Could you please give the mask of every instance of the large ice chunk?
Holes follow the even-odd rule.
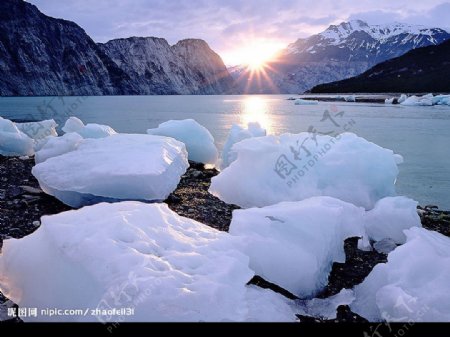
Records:
[[[0,117],[0,155],[7,156],[29,156],[34,154],[34,141],[29,137],[18,129],[16,125],[11,121]]]
[[[184,144],[171,138],[158,136],[131,134],[117,134],[109,137],[97,139],[85,139],[75,150],[49,159],[36,165],[32,170],[33,175],[37,178],[42,189],[47,193],[54,196],[72,207],[78,207],[103,201],[130,200],[163,200],[176,188],[181,176],[188,168],[187,155]]]
[[[232,150],[233,145],[245,139],[256,137],[266,136],[266,129],[262,128],[259,123],[255,122],[251,122],[247,124],[247,129],[237,124],[233,125],[229,133],[225,143],[222,151],[220,165],[219,164],[221,171],[227,167],[237,158],[237,154]]]
[[[52,119],[46,120],[35,122],[15,123],[18,129],[25,134],[31,138],[35,140],[42,140],[48,137],[54,137],[58,136],[56,129],[57,123]]]
[[[54,215],[42,217],[42,226],[34,233],[20,240],[10,239],[4,242],[3,253],[0,257],[0,286],[6,295],[21,306],[42,309],[48,308],[89,310],[88,315],[23,317],[27,321],[94,321],[98,319],[103,322],[128,321],[239,321],[263,318],[269,319],[272,314],[275,320],[296,320],[287,300],[281,299],[277,294],[245,286],[254,274],[248,267],[248,258],[237,250],[236,238],[192,220],[178,216],[164,204],[146,204],[138,202],[121,202],[110,204],[104,203]],[[99,312],[92,315],[90,310],[102,310],[128,308],[135,309],[132,315],[112,316]],[[271,301],[275,302],[278,313],[271,306]]]
[[[43,162],[49,158],[61,155],[68,152],[75,150],[84,139],[78,133],[72,132],[71,133],[67,133],[60,137],[55,137],[47,138],[44,142],[39,151],[35,152],[35,160],[36,164]]]
[[[414,95],[407,98],[399,104],[409,106],[432,106],[433,104],[433,97],[432,93],[427,95],[421,96],[416,96]]]
[[[237,152],[237,160],[211,180],[210,192],[224,201],[244,207],[260,207],[277,203],[281,201],[293,201],[321,195],[331,196],[370,209],[383,197],[395,195],[395,182],[398,172],[396,157],[392,151],[381,147],[351,133],[344,133],[335,138],[305,132],[298,134],[287,134],[246,139],[234,145],[233,150]]]
[[[296,99],[294,103],[296,105],[316,105],[320,103],[316,100],[297,99]]]
[[[395,243],[400,244],[404,243],[406,239],[404,232],[404,230],[413,227],[422,227],[420,218],[417,212],[417,208],[418,202],[403,196],[399,196],[397,197],[387,197],[378,201],[373,209],[366,213],[365,218],[365,224],[367,233],[370,239],[377,241],[389,238],[395,241]]]
[[[344,241],[347,237],[364,236],[363,217],[364,209],[330,197],[316,197],[296,202],[284,202],[271,206],[234,211],[229,233],[243,239],[243,250],[250,258],[250,266],[256,274],[302,298],[313,296],[327,284],[328,275],[331,270],[333,262],[345,262]]]
[[[66,122],[62,129],[65,133],[76,132],[84,138],[102,138],[117,134],[117,132],[108,125],[103,125],[99,124],[91,123],[85,125],[81,120],[76,117],[70,117]]]
[[[188,153],[189,160],[206,164],[215,164],[218,157],[218,152],[214,143],[214,139],[210,132],[203,126],[192,119],[186,119],[184,120],[170,120],[159,125],[158,128],[146,130],[148,134],[164,136],[175,138],[175,139],[184,143]]]
[[[405,322],[450,321],[450,238],[426,229],[415,227],[405,231],[407,242],[393,251],[388,255],[388,262],[376,265],[367,278],[359,285],[355,287],[356,300],[351,304],[351,310],[371,321],[378,321],[385,320],[391,322],[401,321]]]

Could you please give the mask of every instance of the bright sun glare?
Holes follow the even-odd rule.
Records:
[[[250,123],[258,122],[260,125],[268,131],[271,129],[272,123],[270,119],[269,112],[269,108],[266,100],[260,97],[254,96],[256,97],[248,97],[243,103],[241,118],[241,124],[245,127]]]
[[[262,40],[258,40],[249,43],[234,51],[230,55],[230,59],[232,59],[234,63],[246,66],[253,71],[263,69],[266,63],[272,59],[279,50],[283,48],[283,44],[279,42]]]

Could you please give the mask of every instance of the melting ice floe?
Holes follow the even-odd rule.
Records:
[[[247,124],[247,129],[241,126],[236,124],[233,125],[229,133],[224,145],[221,156],[221,160],[219,166],[222,170],[229,166],[237,157],[236,151],[233,151],[233,145],[245,139],[255,137],[259,137],[266,136],[266,129],[262,128],[258,122],[252,122]]]
[[[103,125],[99,124],[91,123],[85,125],[81,120],[76,117],[70,117],[66,122],[62,130],[66,133],[76,132],[77,133],[84,138],[102,138],[117,134],[117,132],[108,125]]]
[[[24,133],[17,128],[16,124],[9,120],[0,117],[0,155],[9,156],[28,156],[34,154],[34,143],[33,139],[29,137]]]
[[[293,201],[321,195],[331,196],[367,209],[373,208],[376,202],[383,197],[395,195],[394,183],[398,173],[397,163],[401,160],[392,151],[381,147],[351,133],[345,133],[336,138],[329,136],[314,135],[305,132],[298,134],[287,134],[246,139],[234,145],[233,149],[237,154],[237,159],[212,180],[209,192],[228,203],[236,204],[242,207],[260,207],[275,204],[282,201]]]
[[[236,249],[238,239],[192,220],[178,216],[164,204],[146,204],[138,202],[122,202],[111,204],[103,203],[42,218],[42,226],[35,232],[20,240],[10,239],[4,242],[3,253],[0,257],[0,285],[5,294],[22,307],[73,309],[79,308],[88,309],[134,308],[134,315],[109,318],[101,315],[71,316],[54,316],[24,317],[25,321],[111,321],[181,321],[246,321],[251,320],[274,321],[292,321],[296,319],[292,307],[292,302],[273,292],[246,285],[254,274],[248,267],[248,258]]]
[[[214,139],[210,132],[204,127],[192,119],[187,119],[183,120],[170,120],[159,125],[158,128],[152,129],[148,129],[146,133],[153,135],[157,135],[171,137],[185,144],[189,159],[196,162],[207,164],[215,164],[218,158],[218,152],[214,143]]]
[[[398,247],[388,255],[388,262],[376,265],[364,282],[354,288],[356,299],[351,305],[351,310],[371,321],[378,321],[385,320],[391,322],[429,322],[450,321],[450,238],[435,232],[415,227],[405,231],[407,242],[403,245]]]
[[[171,138],[147,135],[117,134],[109,137],[97,139],[86,139],[74,150],[49,159],[36,165],[32,170],[33,175],[37,178],[42,189],[47,193],[54,196],[72,207],[78,207],[103,201],[130,200],[164,200],[175,189],[188,166],[187,155],[184,144]],[[72,146],[72,142],[63,145],[59,139],[58,146]]]

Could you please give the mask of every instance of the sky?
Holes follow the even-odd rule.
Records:
[[[306,1],[302,0],[71,0],[28,0],[47,15],[73,21],[80,25],[96,42],[105,42],[111,39],[135,36],[153,36],[166,38],[171,45],[184,38],[200,38],[206,40],[213,50],[219,53],[227,65],[241,64],[245,57],[259,55],[265,57],[302,37],[306,37],[324,30],[331,24],[335,24],[352,19],[362,19],[371,24],[382,24],[396,21],[443,28],[450,31],[450,2],[439,0],[325,0]]]

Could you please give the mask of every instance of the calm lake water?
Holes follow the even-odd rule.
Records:
[[[405,161],[400,167],[400,173],[397,182],[397,193],[417,199],[422,204],[437,204],[443,209],[450,209],[450,106],[418,107],[407,107],[396,105],[354,103],[321,103],[317,105],[299,106],[288,100],[288,95],[245,95],[243,96],[126,96],[92,97],[58,97],[0,98],[0,116],[10,119],[37,120],[53,118],[62,125],[68,116],[77,116],[86,123],[92,122],[110,125],[119,132],[138,133],[145,133],[146,129],[156,127],[162,122],[172,119],[193,118],[210,130],[216,140],[216,144],[220,150],[233,123],[245,124],[251,121],[258,121],[272,134],[279,134],[287,132],[298,133],[312,128],[323,133],[340,131],[346,121],[353,120],[351,131],[371,141],[402,155]],[[323,119],[325,110],[329,110],[332,118]]]

